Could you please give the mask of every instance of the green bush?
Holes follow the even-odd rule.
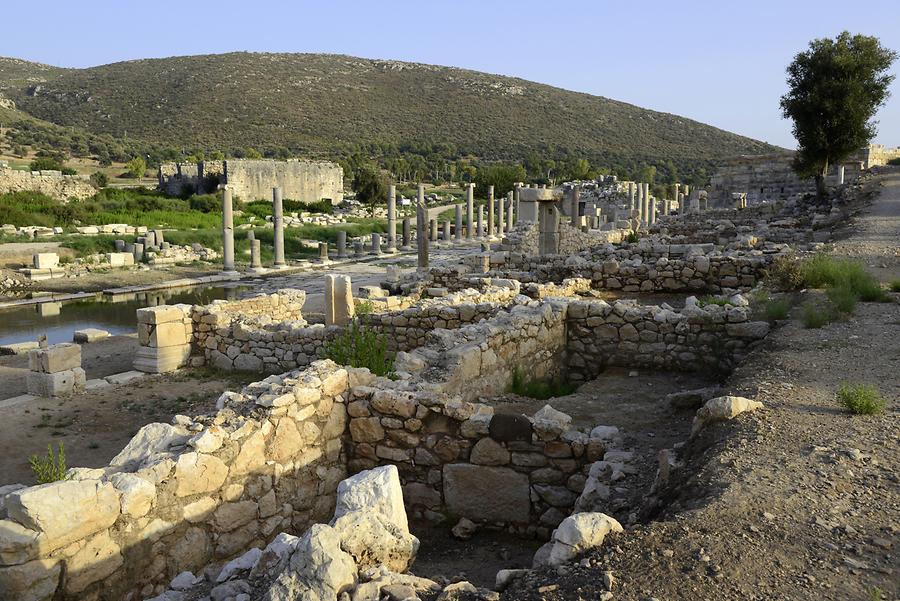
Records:
[[[881,413],[888,404],[875,386],[868,384],[860,384],[842,383],[836,394],[837,398],[841,405],[855,415],[871,415]]]
[[[356,318],[330,343],[325,347],[325,356],[341,365],[366,368],[378,376],[390,376],[393,372],[394,354],[388,351],[386,338],[369,327],[364,326],[360,318]]]
[[[810,329],[820,328],[835,320],[836,316],[832,307],[824,303],[812,302],[807,302],[802,307],[802,321],[805,328]]]
[[[108,183],[108,177],[104,172],[97,171],[90,176],[90,182],[95,188],[100,189],[107,187]]]
[[[188,205],[191,210],[199,211],[203,213],[217,213],[221,210],[222,202],[216,194],[206,194],[204,195],[192,195],[189,199]]]
[[[31,171],[53,170],[58,171],[62,171],[63,167],[62,162],[57,158],[49,156],[37,156],[31,161],[30,166]]]
[[[896,292],[900,292],[900,279],[893,279],[890,283],[890,287],[891,291]]]
[[[764,303],[764,312],[767,320],[771,322],[787,319],[791,306],[790,299],[782,298],[780,299],[771,299]]]
[[[577,390],[578,386],[572,382],[559,378],[527,380],[524,374],[520,368],[516,368],[513,372],[509,391],[517,395],[542,400],[564,396],[571,394]]]
[[[703,307],[708,305],[729,306],[734,306],[734,303],[730,299],[720,296],[711,295],[707,295],[698,299],[699,306]]]
[[[888,160],[887,163],[889,165],[896,166],[900,166],[900,157],[899,157]]]
[[[64,444],[60,441],[58,449],[58,456],[54,456],[52,445],[48,444],[47,451],[47,455],[44,459],[34,454],[29,460],[30,464],[38,484],[46,484],[66,479],[66,473],[67,469],[64,448]]]
[[[855,292],[847,286],[842,285],[828,288],[826,292],[828,298],[836,309],[841,313],[848,314],[852,314],[856,308],[857,296]]]
[[[638,236],[636,232],[632,231],[627,235],[625,241],[628,243],[637,243],[638,241]]]
[[[866,302],[880,302],[886,300],[885,293],[877,279],[865,270],[864,266],[861,262],[837,258],[822,254],[818,254],[804,262],[802,266],[803,278],[806,286],[813,288],[844,288],[844,292],[836,293],[840,295],[852,294],[859,300]]]

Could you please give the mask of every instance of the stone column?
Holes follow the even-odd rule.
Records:
[[[503,234],[505,231],[505,199],[502,195],[496,199],[497,205],[497,232],[498,236],[502,238]]]
[[[643,223],[644,219],[644,214],[643,209],[644,205],[643,200],[643,185],[640,183],[637,184],[637,189],[636,204],[635,208],[638,212],[638,221]]]
[[[506,226],[506,231],[511,232],[513,228],[514,208],[514,195],[512,191],[508,193],[507,200],[507,205],[506,209],[507,213]]]
[[[401,250],[410,250],[411,234],[411,218],[408,216],[404,216],[402,224],[402,245]]]
[[[429,222],[429,239],[433,242],[437,242],[439,237],[438,232],[439,227],[438,226],[438,221],[435,219],[431,219]]]
[[[837,169],[838,181],[838,185],[843,185],[845,180],[845,166],[843,165],[839,165]]]
[[[355,313],[352,291],[352,284],[350,276],[345,275],[325,274],[325,316],[326,326],[336,325],[341,326],[348,324],[353,317]]]
[[[635,208],[635,182],[628,182],[628,187],[629,207],[632,212]]]
[[[559,239],[560,213],[554,203],[548,202],[540,202],[538,208],[539,213],[538,215],[539,239],[538,243],[540,255],[558,254],[559,250]]]
[[[273,187],[273,221],[274,231],[273,235],[274,245],[274,262],[273,267],[276,269],[282,269],[286,267],[284,251],[284,225],[283,210],[282,191],[280,187]]]
[[[419,184],[417,194],[417,228],[416,235],[418,256],[417,259],[417,266],[419,270],[427,270],[429,263],[429,251],[427,209],[424,197],[424,185]]]
[[[491,184],[488,188],[487,213],[487,230],[486,234],[488,238],[494,237],[494,188]]]
[[[448,220],[444,220],[443,225],[442,240],[446,242],[450,241],[451,237],[451,222]]]
[[[650,214],[650,204],[649,183],[642,183],[643,191],[643,202],[642,209],[643,219],[645,223],[649,224]]]
[[[136,242],[133,246],[133,255],[135,263],[138,263],[142,261],[144,256],[144,244]],[[232,247],[232,272],[233,270],[233,246]],[[233,245],[233,239],[231,244]]]
[[[235,273],[234,254],[234,239],[233,218],[232,195],[231,190],[226,186],[223,191],[222,198],[222,207],[223,223],[222,227],[223,243],[223,271],[230,274]]]
[[[381,237],[379,233],[374,233],[374,231],[371,235],[371,249],[370,254],[377,255],[381,255]]]
[[[579,208],[580,200],[580,186],[574,185],[571,190],[570,217],[572,227],[579,228],[580,224]]]
[[[319,252],[319,261],[322,263],[326,263],[330,262],[328,251],[328,246],[327,242],[319,242],[318,248]]]
[[[480,240],[484,238],[484,206],[479,204],[477,215],[477,224],[476,228],[477,232],[477,236]]]
[[[364,246],[362,240],[354,240],[354,256],[358,258],[363,256],[364,252]]]
[[[340,259],[347,258],[347,250],[346,246],[347,232],[344,230],[337,230],[337,257]]]
[[[250,270],[256,273],[260,273],[264,271],[261,262],[261,245],[260,240],[254,238],[250,240],[250,247],[251,259]]]
[[[387,218],[388,222],[387,243],[387,252],[392,253],[396,252],[396,185],[390,184],[388,192],[388,214]]]
[[[466,239],[471,240],[474,235],[474,191],[475,183],[469,183],[466,187]]]
[[[462,205],[458,203],[455,207],[455,228],[454,237],[456,242],[461,242],[462,238]]]

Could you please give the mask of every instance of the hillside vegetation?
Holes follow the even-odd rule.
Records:
[[[474,157],[485,160],[525,160],[530,156],[555,159],[583,156],[596,166],[635,170],[644,165],[664,165],[668,160],[683,172],[708,167],[723,157],[773,151],[771,146],[678,116],[643,109],[626,103],[518,79],[453,68],[334,55],[234,53],[131,61],[84,69],[60,69],[13,59],[0,59],[0,92],[31,116],[93,134],[160,147],[217,150],[240,156],[243,149],[254,148],[272,155],[339,157],[361,151],[376,158],[410,152],[424,156],[437,153],[447,159]]]

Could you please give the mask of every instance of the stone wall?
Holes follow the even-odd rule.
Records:
[[[186,569],[198,573],[205,565],[230,559],[254,546],[263,547],[278,531],[301,532],[311,524],[327,520],[334,510],[336,486],[347,475],[341,441],[345,431],[348,372],[329,362],[252,384],[239,393],[224,393],[217,414],[193,419],[177,415],[172,424],[149,424],[104,469],[72,469],[70,480],[18,489],[0,498],[0,596],[11,601],[145,599],[165,589],[172,578]]]
[[[94,195],[96,191],[86,176],[78,175],[64,175],[58,171],[23,171],[0,166],[0,194],[23,191],[35,191],[63,201],[67,201],[72,199],[83,200]]]
[[[258,199],[271,200],[273,187],[281,186],[284,198],[302,202],[317,202],[327,198],[336,204],[343,200],[343,169],[335,163],[300,160],[277,161],[271,160],[229,160],[225,161],[225,181],[235,194],[245,202]]]
[[[623,242],[633,230],[629,228],[616,228],[614,223],[604,224],[608,229],[591,229],[586,232],[574,227],[570,223],[562,222],[559,229],[559,254],[564,255],[576,254],[587,249],[604,244],[615,244]],[[536,222],[523,225],[519,225],[515,232],[508,235],[506,242],[503,246],[505,250],[510,250],[528,255],[537,255],[539,251],[538,241],[539,237],[539,226]]]
[[[158,187],[170,195],[180,195],[186,192],[214,193],[220,185],[227,184],[236,198],[244,202],[272,199],[272,188],[278,186],[282,188],[283,198],[308,203],[329,199],[336,204],[343,200],[343,170],[337,163],[293,159],[288,161],[230,159],[223,161],[206,161],[198,164],[188,163],[163,163],[158,170]]]
[[[606,365],[685,371],[715,371],[726,373],[769,333],[769,324],[764,321],[752,321],[749,308],[711,304],[703,307],[693,304],[678,312],[658,306],[639,305],[632,301],[618,301],[612,304],[599,300],[569,302],[567,318],[566,366],[569,379],[576,381],[594,379]]]

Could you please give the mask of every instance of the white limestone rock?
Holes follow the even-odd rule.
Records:
[[[721,396],[709,400],[697,412],[693,421],[691,436],[695,435],[708,424],[732,419],[742,413],[762,408],[763,403],[739,396]]]
[[[533,426],[535,431],[542,440],[551,440],[559,437],[570,428],[572,418],[568,415],[551,407],[548,403],[543,408],[536,412],[533,418]]]
[[[337,532],[328,525],[315,524],[303,535],[291,556],[287,567],[275,580],[262,597],[263,601],[293,601],[300,599],[307,601],[333,601],[342,593],[351,591],[357,583],[357,569],[352,557],[340,548],[340,538]]]
[[[395,465],[386,465],[362,472],[344,480],[338,485],[336,505],[334,515],[335,520],[346,514],[357,511],[377,513],[385,517],[387,521],[400,527],[403,531],[408,532],[408,524],[398,471]]]
[[[535,557],[535,562],[539,561],[539,554],[541,563],[536,565],[547,564],[557,566],[570,561],[580,554],[600,546],[609,532],[622,533],[623,529],[617,520],[603,513],[578,513],[566,518],[553,533],[552,540],[539,550]]]
[[[122,471],[133,472],[143,465],[148,463],[153,459],[166,452],[173,446],[185,444],[190,436],[189,432],[183,428],[163,423],[151,423],[141,428],[126,446],[110,462],[110,467],[118,468]]]

